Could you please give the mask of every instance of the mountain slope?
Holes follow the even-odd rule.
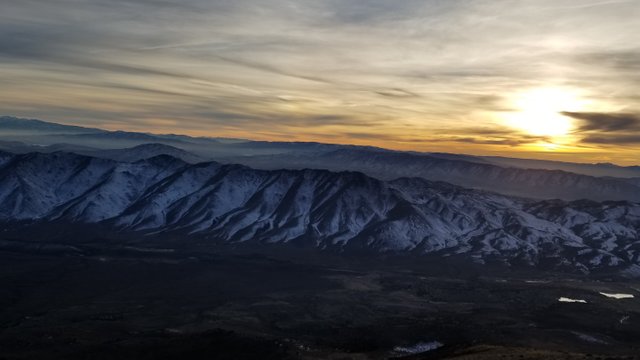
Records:
[[[89,224],[98,223],[120,232],[140,232],[148,234],[172,232],[187,237],[208,237],[227,242],[292,243],[340,251],[437,253],[443,256],[464,256],[479,262],[496,261],[511,264],[544,265],[569,267],[583,271],[610,268],[636,273],[639,261],[640,204],[625,202],[594,202],[528,201],[416,178],[381,181],[356,172],[335,173],[319,170],[294,170],[261,171],[237,165],[224,165],[214,162],[191,165],[169,156],[161,156],[132,163],[119,162],[64,153],[14,155],[0,152],[0,221],[7,223],[29,220],[30,224],[63,221],[67,223]]]

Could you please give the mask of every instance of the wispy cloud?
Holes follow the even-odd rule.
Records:
[[[625,4],[630,2],[634,0],[612,0],[608,1],[604,1],[587,3],[582,4],[572,5],[563,6],[563,8],[568,9],[583,9],[597,7],[624,4]]]
[[[328,1],[128,0],[23,0],[3,3],[0,18],[0,107],[4,113],[93,126],[107,125],[139,130],[155,123],[164,125],[146,130],[218,135],[262,134],[281,139],[330,139],[337,134],[342,142],[355,141],[383,146],[445,151],[455,144],[474,147],[476,152],[494,152],[546,140],[516,132],[500,123],[501,112],[517,110],[509,100],[512,93],[531,88],[559,85],[570,86],[586,93],[593,102],[601,101],[631,114],[640,112],[637,85],[640,63],[638,43],[640,2],[633,1],[542,0],[538,1],[486,0]],[[602,139],[604,133],[625,125],[624,119],[589,118],[589,113],[568,113],[581,127],[583,141]],[[598,142],[613,155],[621,142]],[[167,128],[172,123],[181,124],[174,129]],[[173,119],[156,123],[154,119]]]
[[[640,135],[629,135],[625,134],[611,135],[592,135],[584,137],[582,141],[586,143],[598,144],[609,145],[636,145],[640,144]]]

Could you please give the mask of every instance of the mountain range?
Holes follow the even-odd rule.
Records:
[[[446,183],[407,177],[384,181],[358,172],[333,172],[313,169],[295,170],[259,170],[240,165],[205,162],[190,164],[178,158],[162,155],[132,162],[119,161],[64,152],[15,154],[0,151],[0,222],[5,226],[29,228],[39,224],[64,223],[69,226],[95,224],[117,233],[152,236],[159,233],[189,235],[184,239],[199,238],[226,243],[296,245],[341,252],[364,252],[419,255],[434,254],[445,257],[464,257],[480,263],[491,262],[512,265],[560,267],[584,272],[614,271],[631,276],[640,276],[640,204],[623,201],[596,202],[592,201],[531,200],[484,191],[467,189]]]
[[[391,180],[401,177],[418,177],[433,181],[442,181],[469,188],[491,191],[507,195],[540,199],[578,200],[583,199],[598,201],[619,200],[640,201],[640,168],[632,166],[625,167],[608,164],[583,164],[524,159],[489,157],[439,153],[425,153],[394,151],[371,147],[314,143],[253,141],[240,139],[198,138],[180,135],[164,135],[95,129],[63,125],[35,120],[27,120],[10,117],[0,117],[0,149],[14,153],[65,151],[83,155],[130,162],[164,154],[179,158],[190,163],[215,160],[222,163],[242,164],[258,169],[268,170],[313,168],[334,171],[359,171],[378,179]]]
[[[640,201],[640,189],[637,178],[596,177],[559,170],[521,168],[517,167],[504,167],[478,161],[437,157],[431,155],[383,150],[351,149],[339,149],[315,154],[301,153],[249,156],[231,159],[233,162],[240,163],[256,168],[267,169],[287,168],[298,169],[311,166],[315,168],[337,171],[361,171],[370,176],[385,180],[390,180],[400,177],[419,177],[433,181],[443,181],[469,188],[487,190],[507,195],[540,199],[552,199],[575,200],[586,199],[598,201],[619,200]]]

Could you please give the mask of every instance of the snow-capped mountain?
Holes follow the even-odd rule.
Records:
[[[99,223],[120,232],[140,232],[144,233],[173,232],[193,237],[204,236],[227,242],[294,243],[341,251],[436,253],[445,256],[467,256],[478,262],[495,261],[536,265],[543,263],[577,268],[584,271],[611,267],[633,273],[640,269],[640,204],[627,202],[589,202],[535,201],[516,198],[415,178],[381,181],[357,172],[332,172],[320,170],[255,170],[241,165],[224,165],[214,162],[190,164],[166,155],[130,163],[64,153],[15,155],[0,152],[0,221],[6,224],[27,221],[31,224],[63,221],[67,223],[90,224]]]

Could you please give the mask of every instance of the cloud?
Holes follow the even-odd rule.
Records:
[[[640,144],[640,135],[627,135],[621,134],[613,136],[612,135],[596,136],[588,136],[582,139],[583,142],[588,143],[596,144],[615,145],[635,145]]]
[[[640,144],[640,135],[636,135],[640,132],[640,115],[629,113],[606,113],[584,112],[562,112],[562,114],[581,121],[576,130],[576,134],[582,135],[581,142],[586,144],[609,145],[629,145]]]
[[[421,96],[417,94],[407,90],[399,88],[393,88],[389,89],[381,90],[374,92],[380,95],[385,97],[398,98],[410,98],[417,97]]]
[[[257,63],[246,60],[230,58],[222,56],[217,56],[220,60],[236,65],[238,65],[266,72],[284,76],[289,77],[297,78],[310,81],[324,83],[329,83],[332,81],[315,76],[311,76],[294,74],[276,67],[264,64]]]
[[[540,136],[513,136],[494,138],[468,137],[458,137],[454,136],[452,137],[445,137],[439,138],[439,141],[450,142],[458,142],[474,144],[491,145],[501,145],[513,147],[551,141],[548,137]]]
[[[588,132],[592,131],[603,132],[615,132],[633,130],[640,130],[640,115],[621,113],[608,113],[586,112],[561,112],[561,114],[581,121],[577,129],[578,132]]]
[[[432,131],[430,134],[423,136],[413,136],[405,134],[390,134],[371,132],[348,132],[341,134],[351,138],[361,139],[380,140],[397,143],[412,143],[416,144],[439,143],[457,143],[487,145],[499,145],[513,147],[544,142],[552,142],[551,138],[544,136],[538,136],[523,134],[519,132],[503,128],[493,128],[486,127],[482,128],[473,128],[457,129],[454,135],[450,129],[441,129]]]
[[[605,1],[586,3],[575,5],[570,5],[562,7],[560,8],[569,9],[581,9],[588,8],[605,6],[609,6],[623,4],[630,2],[634,0],[611,0],[609,1]]]
[[[600,68],[606,68],[624,73],[631,73],[640,71],[640,49],[636,48],[635,49],[613,50],[605,51],[601,50],[599,51],[579,53],[575,55],[575,59],[579,62],[592,66]]]
[[[379,146],[395,146],[401,141],[422,150],[431,144],[446,152],[451,143],[476,145],[475,149],[509,149],[545,139],[524,136],[496,123],[504,111],[512,111],[511,94],[539,87],[568,85],[586,91],[594,101],[610,102],[613,107],[640,108],[636,87],[640,68],[640,49],[636,46],[640,25],[635,15],[640,8],[638,1],[541,0],[515,3],[511,0],[409,0],[403,1],[221,0],[25,0],[5,2],[0,13],[0,107],[6,113],[93,126],[106,122],[130,129],[144,129],[154,119],[171,119],[180,124],[175,129],[151,128],[147,131],[193,132],[218,135],[260,134],[296,139],[303,131],[308,141],[315,137],[326,139],[339,132],[345,141],[369,141]],[[634,125],[625,113],[603,119],[603,114],[571,113],[584,139],[616,135]]]

